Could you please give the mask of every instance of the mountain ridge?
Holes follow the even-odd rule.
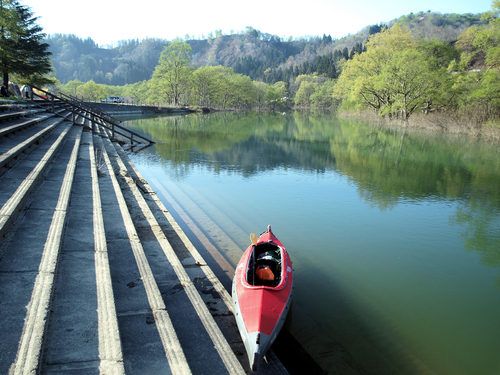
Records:
[[[430,39],[434,38],[454,44],[461,32],[473,25],[481,24],[481,14],[442,14],[429,12],[405,15],[384,24],[367,26],[357,33],[336,40],[328,35],[284,40],[278,36],[262,32],[248,26],[244,32],[224,36],[220,30],[210,34],[207,39],[197,39],[185,40],[193,49],[192,65],[196,67],[215,65],[221,65],[233,68],[235,72],[249,76],[254,80],[260,80],[270,83],[288,79],[292,76],[317,72],[335,78],[335,65],[341,58],[347,58],[355,52],[361,49],[369,36],[378,32],[384,27],[391,27],[396,24],[408,27],[417,37]],[[71,34],[51,34],[45,40],[50,46],[56,77],[64,84],[72,80],[86,82],[92,80],[97,83],[120,86],[150,79],[164,47],[168,45],[169,41],[161,38],[151,38],[140,40],[121,40],[114,48],[101,48],[91,38],[83,39]]]

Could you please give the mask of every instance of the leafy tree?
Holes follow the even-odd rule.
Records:
[[[143,82],[139,82],[132,84],[126,85],[123,92],[123,96],[130,96],[134,101],[136,103],[146,102],[148,98],[149,85],[149,81],[141,81]]]
[[[161,98],[166,98],[175,105],[180,105],[181,95],[186,93],[188,88],[188,82],[191,77],[192,70],[189,66],[192,54],[192,49],[190,45],[180,39],[176,39],[164,48],[159,60],[159,64],[156,68],[152,80],[152,85],[154,89]]]
[[[42,76],[48,73],[52,70],[50,59],[51,54],[48,50],[49,44],[42,42],[45,36],[42,32],[42,29],[36,22],[38,18],[33,16],[33,14],[28,7],[20,5],[18,1],[12,0],[0,0],[0,66],[3,76],[3,84],[7,86],[9,81],[9,74],[16,74],[24,78],[36,78],[40,82]]]
[[[84,84],[83,82],[77,80],[73,80],[65,84],[61,85],[60,90],[63,93],[67,95],[76,96],[78,87]]]
[[[202,67],[194,71],[192,82],[193,98],[194,104],[202,106],[210,106],[218,104],[223,79],[223,75],[218,67],[209,66],[207,67]]]
[[[331,80],[330,81],[326,81],[323,85],[319,85],[311,96],[310,95],[311,106],[317,108],[328,108],[332,106],[333,99],[332,95],[334,89],[335,81]]]
[[[256,103],[257,97],[257,90],[250,77],[238,74],[234,74],[229,77],[229,85],[231,92],[231,101],[229,102],[233,107],[240,108],[251,106]]]
[[[436,85],[438,78],[430,69],[429,61],[420,51],[412,49],[407,49],[395,55],[390,59],[382,71],[379,82],[383,85],[379,87],[385,90],[390,100],[382,106],[380,114],[390,114],[388,115],[400,114],[402,118],[405,122],[412,113],[421,108],[435,95]]]
[[[461,53],[460,60],[450,65],[454,72],[455,90],[459,94],[457,99],[460,111],[474,113],[477,121],[482,122],[486,121],[493,116],[498,116],[500,111],[500,18],[500,0],[494,0],[492,4],[492,10],[484,15],[483,20],[489,23],[485,25],[475,25],[469,28],[458,37],[457,45]]]
[[[496,69],[500,68],[500,0],[494,0],[492,4],[492,10],[485,14],[484,19],[488,21],[488,25],[471,27],[459,37],[458,46],[463,50],[462,59],[470,63],[472,58],[483,53],[485,56],[484,63],[488,69],[494,68]]]
[[[306,81],[302,81],[298,90],[295,97],[295,105],[300,106],[310,106],[311,104],[310,99],[313,94],[318,86],[317,82]]]
[[[438,73],[433,70],[428,58],[419,48],[419,44],[414,38],[409,30],[396,25],[390,29],[386,29],[380,33],[373,36],[366,44],[367,52],[354,55],[353,59],[346,62],[334,91],[334,97],[344,100],[343,105],[361,109],[372,108],[380,114],[400,115],[405,122],[412,113],[430,101],[435,94],[437,86],[440,82]]]
[[[457,50],[452,44],[448,42],[444,42],[435,38],[431,40],[425,39],[419,40],[420,49],[425,55],[429,57],[431,63],[434,69],[441,69],[443,68],[448,69],[449,65],[454,61],[458,61],[460,59],[460,55]]]
[[[268,89],[269,89],[267,84],[263,82],[259,81],[254,81],[255,88],[256,92],[256,104],[258,105],[259,109],[263,106],[267,95]]]
[[[79,86],[77,89],[77,95],[83,97],[84,100],[93,101],[97,101],[107,96],[107,92],[103,85],[99,85],[95,83],[95,82],[91,80],[84,84]]]
[[[275,110],[276,107],[280,108],[284,107],[285,104],[283,100],[284,96],[282,92],[282,88],[277,84],[273,85],[268,86],[268,90],[267,90],[265,98],[264,98],[266,102],[271,109],[271,110]]]

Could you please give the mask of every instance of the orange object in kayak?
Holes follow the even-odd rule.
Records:
[[[272,232],[270,227],[257,239],[255,235],[251,236],[253,244],[249,246],[243,255],[236,269],[233,281],[232,294],[236,322],[249,359],[251,370],[256,371],[265,354],[276,338],[283,325],[291,304],[293,287],[293,272],[291,260],[285,248]],[[274,276],[269,279],[261,279],[258,272],[260,265],[263,270],[267,268]]]
[[[273,273],[270,268],[271,267],[259,265],[257,268],[256,273],[257,277],[262,280],[271,281],[273,281],[275,277]]]

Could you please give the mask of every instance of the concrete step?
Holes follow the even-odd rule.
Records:
[[[3,122],[11,120],[18,119],[24,117],[26,117],[42,112],[46,111],[42,109],[27,109],[25,110],[12,111],[8,111],[1,113],[0,114],[0,122]]]
[[[190,373],[189,367],[166,308],[159,288],[153,273],[143,245],[137,231],[105,147],[102,144],[100,137],[94,137],[96,148],[96,159],[101,168],[100,189],[101,193],[104,222],[106,233],[115,300],[122,341],[124,361],[127,370],[133,369],[139,373],[150,374],[161,372],[160,369],[169,369],[173,374]],[[173,277],[172,271],[167,276],[170,281]],[[143,347],[148,347],[147,351],[140,350]]]
[[[19,132],[22,132],[30,127],[42,122],[51,117],[55,115],[47,113],[48,114],[43,114],[35,117],[26,119],[24,118],[20,120],[14,121],[10,121],[8,126],[0,126],[0,137],[6,137],[14,135]]]
[[[63,120],[62,118],[52,118],[36,125],[11,139],[6,140],[0,144],[0,169],[11,166],[25,154],[28,153],[55,129]]]
[[[127,167],[118,154],[116,150],[119,146],[111,142],[105,136],[103,140],[118,179],[129,210],[134,216],[134,223],[137,229],[137,234],[143,245],[146,257],[151,257],[155,262],[150,262],[153,274],[162,292],[164,303],[176,330],[181,332],[180,339],[190,366],[193,371],[200,372],[209,368],[216,373],[245,373],[234,353],[212,315],[213,311],[217,310],[214,305],[220,302],[220,295],[213,296],[209,293],[203,294],[199,289],[207,277],[201,277],[199,270],[192,270],[193,266],[197,267],[195,258],[187,259],[185,253],[185,245],[181,248],[177,242],[176,247],[182,255],[182,262],[167,238],[155,215],[146,200],[139,189],[129,174]],[[213,304],[210,309],[202,295],[207,296]],[[167,269],[174,273],[174,278],[164,275]],[[159,221],[167,223],[164,214]],[[206,280],[205,288],[213,289]],[[232,317],[225,305],[226,316]],[[187,270],[192,271],[190,276]],[[186,261],[188,266],[183,266]]]
[[[47,138],[45,142],[38,147],[29,156],[22,159],[16,166],[16,168],[10,170],[1,177],[2,185],[0,192],[0,243],[6,235],[9,228],[25,205],[32,198],[31,194],[40,182],[44,178],[44,174],[63,143],[71,127],[71,123],[66,123],[62,124],[60,120],[56,120],[47,124],[47,128],[38,129],[34,129],[35,134],[24,140],[21,137],[19,145],[9,145],[10,149],[0,156],[0,160],[5,160],[5,166],[14,159],[8,159],[5,155],[15,156],[19,157],[21,155],[12,150],[20,150],[22,145],[26,146],[29,140]]]
[[[0,355],[0,373],[26,373],[37,370],[41,355],[46,323],[48,318],[55,274],[59,257],[60,241],[65,225],[65,220],[72,184],[80,136],[82,128],[72,127],[69,135],[47,172],[46,177],[34,194],[30,204],[13,227],[6,242],[2,244],[2,254],[0,262],[0,296],[1,300],[0,307],[0,328],[4,334],[2,335]]]
[[[90,131],[84,131],[77,161],[74,186],[68,212],[67,225],[62,243],[50,317],[44,344],[44,356],[41,362],[41,374],[68,374],[72,373],[85,374],[94,374],[99,372],[107,374],[125,374],[110,274],[106,238],[103,223],[101,198],[92,135]]]

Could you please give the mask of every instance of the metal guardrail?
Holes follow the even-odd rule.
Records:
[[[119,125],[120,121],[114,118],[107,113],[86,104],[82,101],[72,96],[61,93],[57,95],[30,84],[30,97],[33,102],[35,96],[50,103],[52,112],[55,113],[55,107],[56,103],[62,103],[71,106],[72,120],[75,124],[77,114],[89,120],[92,125],[91,126],[92,131],[96,131],[96,123],[112,131],[112,139],[117,140],[114,134],[118,134],[127,139],[129,139],[133,147],[134,137],[146,141],[149,146],[155,143],[155,142],[123,126]],[[45,97],[37,93],[32,89],[35,89],[45,94]],[[139,144],[141,142],[135,141]]]

